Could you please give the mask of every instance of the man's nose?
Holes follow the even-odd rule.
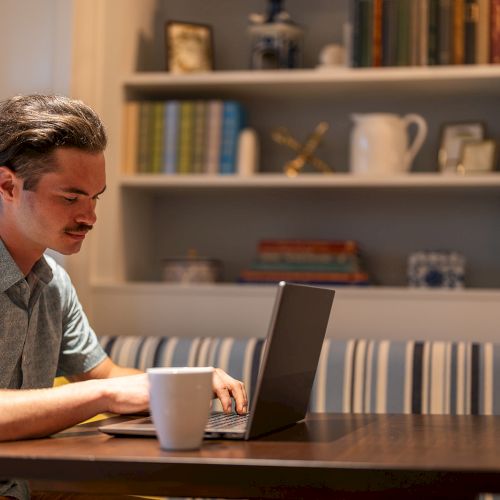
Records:
[[[92,200],[90,200],[85,209],[80,212],[75,219],[77,223],[82,224],[90,225],[90,226],[94,225],[97,219],[95,208],[95,202]]]

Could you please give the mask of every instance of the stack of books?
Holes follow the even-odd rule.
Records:
[[[170,100],[168,101],[128,101],[125,106],[125,164],[124,171],[128,174],[145,173],[186,174],[233,174],[236,170],[237,144],[240,131],[245,125],[245,113],[241,104],[235,101],[209,100]]]
[[[477,64],[500,63],[500,0],[353,0],[351,12],[352,38],[352,66],[357,67]]]
[[[368,274],[363,270],[358,243],[352,240],[342,241],[320,240],[273,239],[260,241],[258,245],[258,256],[249,269],[243,270],[240,275],[240,282],[249,283],[275,283],[283,280],[299,283],[334,285],[370,285]]]

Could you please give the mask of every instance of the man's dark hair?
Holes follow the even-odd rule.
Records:
[[[106,133],[103,124],[95,112],[83,102],[62,96],[48,95],[19,95],[0,102],[0,166],[6,166],[15,172],[23,181],[23,189],[34,190],[42,174],[57,170],[53,156],[55,149],[61,147],[75,148],[91,153],[100,153],[104,151],[107,141]]]

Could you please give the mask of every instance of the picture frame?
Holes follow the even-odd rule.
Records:
[[[209,71],[214,70],[214,56],[212,28],[208,25],[177,21],[168,21],[165,25],[166,63],[167,71],[177,74],[182,74]]]
[[[495,141],[491,139],[478,141],[465,141],[462,145],[460,161],[458,167],[458,172],[463,174],[476,173],[485,173],[493,171],[495,168],[497,147]]]
[[[485,125],[481,122],[474,122],[461,122],[445,124],[442,128],[441,133],[441,139],[438,157],[439,168],[441,172],[456,172],[461,158],[463,144],[468,141],[482,141],[485,137]]]

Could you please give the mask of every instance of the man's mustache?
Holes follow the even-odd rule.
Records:
[[[80,224],[80,225],[74,227],[68,228],[65,229],[65,232],[78,233],[86,233],[92,230],[94,226],[84,224]]]

